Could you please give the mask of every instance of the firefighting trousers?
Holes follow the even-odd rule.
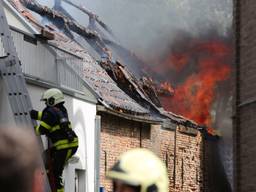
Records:
[[[68,160],[74,155],[77,150],[77,147],[73,147],[71,148],[64,149],[60,150],[57,150],[51,149],[50,152],[51,166],[47,165],[46,166],[47,168],[51,167],[52,170],[51,170],[54,177],[55,186],[58,190],[59,189],[63,187],[62,180],[62,173],[65,165]]]

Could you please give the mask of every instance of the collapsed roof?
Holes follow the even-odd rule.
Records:
[[[38,30],[39,35],[38,37],[48,41],[50,44],[75,55],[80,58],[76,62],[83,62],[83,67],[81,71],[77,71],[78,74],[96,94],[99,102],[108,109],[121,113],[134,116],[137,118],[155,121],[160,121],[167,118],[171,123],[182,124],[194,128],[201,128],[195,122],[188,120],[181,116],[176,115],[170,112],[163,110],[157,96],[157,92],[152,83],[144,78],[143,81],[139,81],[122,65],[118,61],[116,64],[112,63],[97,62],[83,47],[73,40],[71,34],[76,33],[76,35],[82,36],[99,54],[106,54],[107,46],[99,34],[95,31],[87,28],[81,25],[71,18],[68,17],[57,11],[41,5],[33,0],[9,0],[13,7],[21,14]],[[33,16],[34,11],[52,22],[45,25]]]

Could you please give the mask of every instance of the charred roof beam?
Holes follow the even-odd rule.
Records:
[[[76,4],[69,0],[57,0],[60,1],[65,1],[63,2],[67,3],[72,6],[78,9],[82,12],[88,15],[89,16],[89,20],[92,22],[97,21],[95,22],[99,22],[97,23],[110,34],[113,36],[114,36],[112,30],[102,21],[101,21],[97,15],[87,10],[82,6],[80,4],[80,6]]]
[[[60,25],[65,25],[69,27],[70,29],[71,30],[82,35],[87,38],[98,38],[100,39],[96,33],[82,26],[76,22],[61,14],[60,12],[56,11],[53,10],[45,6],[40,5],[40,4],[33,0],[21,0],[21,3],[27,8],[43,16],[45,16],[49,19],[56,22],[62,24]]]

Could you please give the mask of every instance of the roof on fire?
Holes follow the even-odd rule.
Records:
[[[95,93],[98,100],[106,109],[105,111],[116,114],[123,117],[130,119],[134,118],[141,121],[152,122],[159,122],[166,118],[170,119],[172,123],[180,124],[184,124],[184,122],[190,122],[190,125],[197,126],[195,122],[188,120],[184,117],[173,114],[173,113],[164,111],[162,108],[158,108],[159,113],[160,114],[156,116],[152,115],[151,111],[142,106],[123,91],[117,85],[111,78],[107,73],[89,53],[81,46],[77,43],[61,32],[53,25],[45,25],[40,21],[37,20],[32,11],[26,8],[21,4],[19,0],[14,0],[10,1],[4,0],[7,6],[15,9],[16,14],[19,12],[21,21],[26,23],[26,25],[30,28],[30,32],[32,32],[36,35],[49,32],[50,34],[54,34],[54,38],[52,40],[48,40],[49,44],[76,56],[80,58],[78,61],[83,61],[83,68],[79,75],[80,75],[85,82],[90,88]],[[143,96],[146,98],[148,96]]]

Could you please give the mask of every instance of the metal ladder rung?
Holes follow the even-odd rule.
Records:
[[[26,102],[25,98],[23,98],[24,94],[20,87],[25,86],[21,84],[17,78],[15,72],[6,72],[2,70],[2,75],[6,85],[8,85],[6,87],[8,94],[9,99],[10,97],[11,102],[10,102],[13,108],[13,112],[16,119],[23,123],[27,124],[26,122],[31,122],[30,118],[27,115],[28,111],[30,107],[29,106]],[[25,121],[24,120],[21,115],[25,115]]]

